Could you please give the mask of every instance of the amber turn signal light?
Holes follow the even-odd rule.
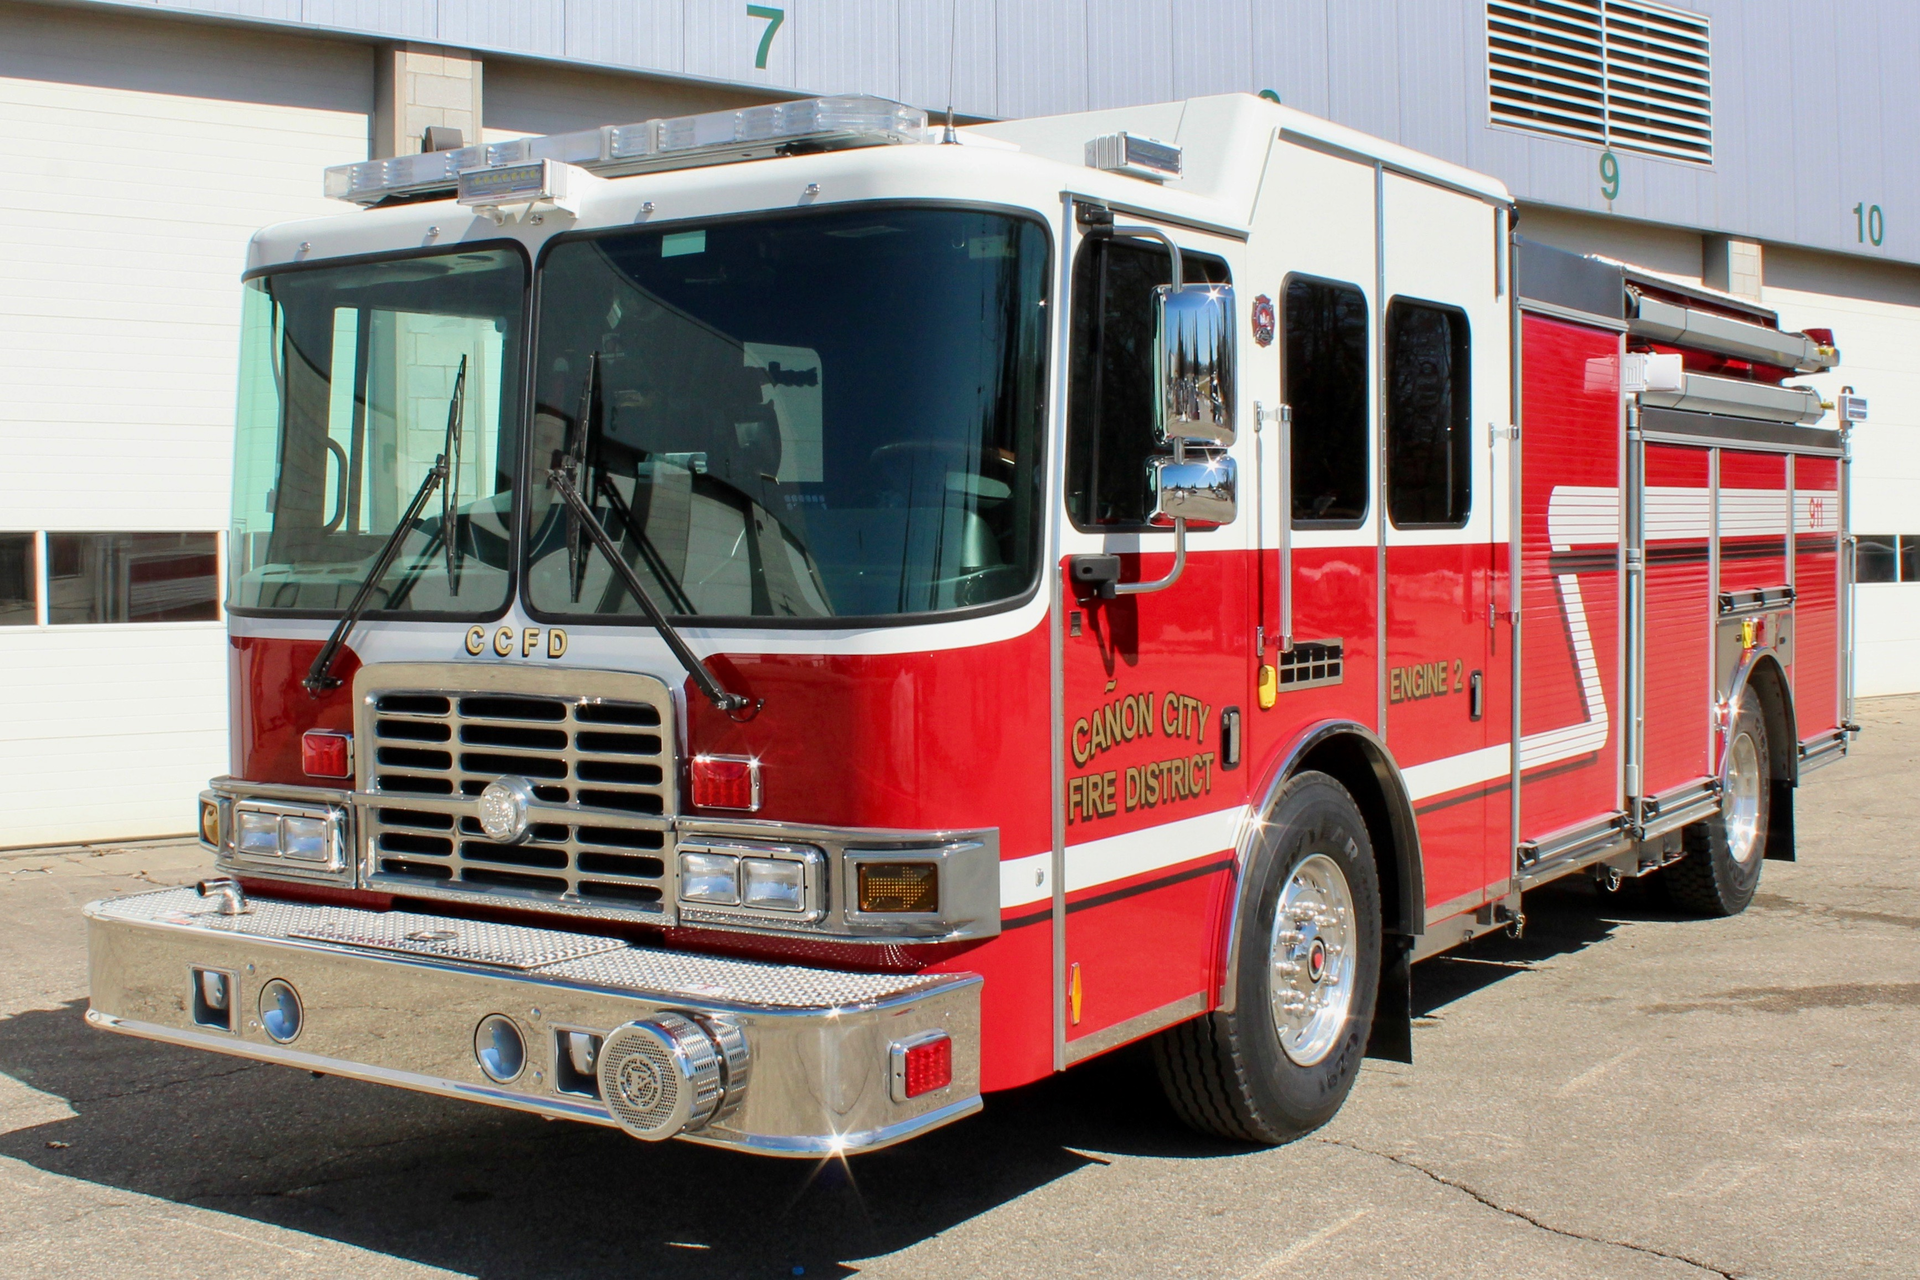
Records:
[[[858,911],[869,913],[931,913],[939,910],[937,864],[930,862],[907,862],[893,863],[863,862],[858,865],[857,880]]]

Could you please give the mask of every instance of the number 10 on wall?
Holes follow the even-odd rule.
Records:
[[[1869,243],[1877,247],[1883,245],[1884,235],[1884,214],[1879,204],[1867,205],[1863,202],[1855,205],[1852,210],[1856,216],[1857,243]]]

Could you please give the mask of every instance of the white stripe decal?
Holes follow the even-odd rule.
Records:
[[[1235,807],[1068,846],[1066,888],[1070,894],[1193,860],[1236,846],[1246,806]],[[1046,883],[1051,853],[1041,853],[1001,861],[1001,905],[1003,910],[1051,898],[1051,887]]]
[[[1511,752],[1508,744],[1502,744],[1407,767],[1402,773],[1411,800],[1415,802],[1509,775],[1511,770]]]

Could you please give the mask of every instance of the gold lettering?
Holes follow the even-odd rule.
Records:
[[[556,659],[564,656],[567,650],[568,640],[567,633],[561,628],[551,628],[548,633],[547,656],[551,659]]]
[[[521,653],[523,657],[530,656],[537,648],[541,632],[540,628],[530,626],[524,629],[521,640]]]
[[[1179,732],[1180,695],[1170,692],[1165,695],[1162,714],[1162,726],[1167,736],[1177,736]]]
[[[1136,696],[1139,706],[1138,714],[1139,731],[1142,736],[1151,736],[1154,732],[1153,697],[1152,693],[1144,693]]]
[[[493,638],[493,649],[497,656],[504,657],[510,656],[513,649],[514,633],[512,628],[503,626],[496,631]]]
[[[486,642],[485,627],[475,625],[466,632],[465,647],[469,655],[478,656],[484,650]]]
[[[1104,752],[1112,745],[1111,740],[1105,734],[1105,719],[1096,708],[1091,718],[1091,739],[1093,747],[1097,752]]]
[[[1108,771],[1101,776],[1102,807],[1100,816],[1112,816],[1118,812],[1116,800],[1117,786],[1116,771]]]
[[[1120,702],[1121,728],[1125,739],[1129,741],[1135,739],[1139,731],[1135,700],[1131,695]]]
[[[1141,769],[1137,767],[1128,767],[1125,771],[1125,807],[1129,812],[1139,807],[1141,787]]]
[[[1084,766],[1093,754],[1089,722],[1084,717],[1075,721],[1070,734],[1071,751],[1076,766]],[[1083,745],[1083,735],[1087,740]]]
[[[1101,710],[1101,717],[1104,723],[1108,742],[1112,745],[1117,745],[1124,740],[1121,719],[1118,713],[1118,703],[1110,703]]]
[[[1197,741],[1204,741],[1206,737],[1206,727],[1208,716],[1210,712],[1210,704],[1201,703],[1199,708]]]

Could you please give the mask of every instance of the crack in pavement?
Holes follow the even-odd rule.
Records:
[[[1687,1256],[1632,1242],[1589,1235],[1552,1225],[1524,1211],[1503,1205],[1473,1187],[1434,1171],[1410,1159],[1365,1147],[1347,1140],[1318,1137],[1312,1140],[1325,1145],[1337,1146],[1382,1159],[1417,1172],[1437,1183],[1467,1195],[1485,1207],[1555,1235],[1601,1245],[1621,1248],[1682,1263],[1727,1280],[1740,1280],[1737,1274]]]
[[[205,1073],[179,1079],[167,1080],[114,1092],[91,1095],[76,1095],[65,1100],[71,1107],[97,1102],[121,1100],[167,1089],[229,1077],[251,1071],[268,1064],[248,1062],[231,1070]]]

